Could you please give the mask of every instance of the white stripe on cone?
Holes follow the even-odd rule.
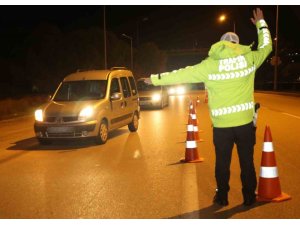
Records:
[[[196,148],[197,146],[195,141],[186,141],[186,148]]]
[[[260,177],[265,178],[277,178],[278,176],[278,172],[277,167],[261,167],[260,170]]]
[[[193,132],[194,130],[194,126],[192,124],[188,124],[187,129],[188,132]]]
[[[271,142],[264,142],[263,147],[263,152],[273,152],[274,151],[273,148],[273,143]]]
[[[191,114],[191,116],[193,120],[196,119],[196,114]]]
[[[194,126],[194,132],[198,132],[198,126]]]

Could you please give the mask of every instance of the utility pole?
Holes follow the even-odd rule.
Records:
[[[273,90],[277,90],[277,85],[278,69],[278,21],[279,11],[279,7],[277,4],[276,15],[276,29],[275,46],[275,58],[274,73],[274,77]]]
[[[106,15],[105,4],[103,7],[103,25],[104,29],[103,27],[104,33],[104,69],[107,69],[107,52],[106,37]]]
[[[130,40],[130,46],[131,60],[131,70],[133,70],[133,47],[132,42],[133,44],[133,38],[132,37],[127,35],[123,33],[122,36],[124,36],[126,38]]]

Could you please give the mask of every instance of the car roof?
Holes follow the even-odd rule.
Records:
[[[109,75],[112,74],[119,74],[121,70],[122,71],[122,75],[132,75],[132,74],[129,70],[121,68],[113,68],[109,70],[96,70],[82,71],[78,71],[69,75],[65,77],[63,81],[69,81],[88,80],[107,80]]]

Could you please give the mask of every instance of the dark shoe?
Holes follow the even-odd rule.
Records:
[[[229,203],[227,197],[228,196],[223,196],[221,197],[218,193],[217,191],[214,197],[213,202],[219,204],[221,206],[227,206]]]
[[[248,196],[249,197],[245,197],[243,204],[246,206],[250,206],[254,204],[256,201],[256,196],[255,195],[250,197]]]

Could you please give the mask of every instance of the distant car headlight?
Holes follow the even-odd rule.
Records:
[[[42,109],[37,109],[35,112],[35,120],[41,122],[43,122],[43,113]]]
[[[179,94],[184,94],[185,92],[185,88],[183,87],[177,87],[176,89],[176,93]]]
[[[94,112],[93,108],[90,106],[84,108],[80,111],[79,116],[79,120],[86,120],[91,117],[93,116]]]
[[[152,101],[160,101],[161,99],[161,95],[159,94],[155,94],[153,95],[152,96]]]
[[[170,88],[168,91],[168,93],[172,95],[173,93],[174,95],[176,91],[175,88]]]

